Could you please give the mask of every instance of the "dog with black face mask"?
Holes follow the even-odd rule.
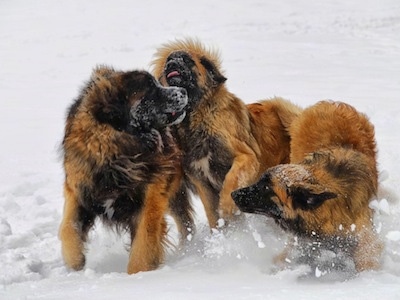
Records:
[[[233,192],[232,196],[235,202],[243,212],[261,214],[272,218],[281,228],[295,236],[293,243],[280,257],[279,261],[293,261],[293,253],[297,251],[297,262],[310,264],[316,271],[323,272],[345,269],[350,273],[379,268],[382,245],[374,229],[372,218],[372,211],[369,207],[370,200],[376,195],[378,183],[377,178],[376,146],[373,126],[364,114],[357,112],[352,106],[340,102],[322,101],[305,110],[290,126],[291,146],[291,163],[276,166],[269,169],[256,184]],[[322,257],[330,252],[328,262],[324,262]]]
[[[184,120],[176,126],[176,136],[183,153],[183,166],[186,177],[185,181],[192,191],[199,196],[204,206],[210,227],[214,228],[223,224],[219,218],[229,221],[239,212],[231,197],[231,192],[236,189],[254,183],[267,168],[280,163],[289,162],[289,145],[290,139],[286,128],[301,110],[296,106],[280,98],[249,105],[245,105],[243,101],[229,91],[225,84],[226,79],[221,70],[221,63],[217,52],[209,50],[196,40],[187,39],[168,43],[158,49],[153,62],[154,69],[153,73],[164,86],[173,86],[184,87],[188,93],[188,113]]]
[[[121,72],[107,67],[99,67],[93,71],[91,78],[69,109],[65,129],[65,133],[62,145],[65,175],[64,192],[65,199],[63,219],[60,228],[63,258],[67,266],[76,270],[82,269],[85,264],[84,246],[89,231],[94,224],[95,218],[100,217],[107,225],[114,225],[119,229],[129,230],[131,237],[131,248],[127,272],[133,273],[155,269],[164,261],[167,225],[165,215],[169,210],[175,219],[182,235],[186,235],[186,228],[193,222],[190,206],[183,212],[175,202],[177,192],[180,188],[182,172],[181,165],[181,153],[177,146],[168,126],[181,122],[186,115],[187,93],[182,87],[165,88],[161,86],[152,75],[144,71]]]

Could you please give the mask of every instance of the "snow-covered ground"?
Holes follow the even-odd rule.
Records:
[[[291,299],[400,299],[400,206],[399,202],[400,162],[400,0],[311,1],[299,0],[264,1],[260,0],[146,1],[116,0],[110,1],[82,0],[1,0],[0,6],[0,299]],[[147,69],[157,46],[172,39],[186,36],[197,37],[207,44],[220,49],[229,88],[247,103],[276,95],[288,98],[303,107],[326,98],[345,101],[369,115],[376,128],[381,176],[381,192],[371,206],[376,210],[376,222],[386,246],[383,258],[383,269],[376,272],[366,272],[351,280],[343,282],[298,281],[297,277],[305,270],[301,268],[274,273],[271,259],[284,245],[284,235],[268,219],[250,215],[244,224],[227,234],[209,233],[201,204],[195,199],[198,232],[185,251],[170,251],[165,264],[159,270],[128,276],[125,272],[128,255],[125,248],[127,237],[119,237],[98,224],[90,236],[87,267],[81,272],[68,271],[63,265],[57,233],[62,213],[63,199],[62,192],[63,172],[57,149],[62,137],[66,109],[96,64],[106,64],[123,69]],[[176,239],[176,229],[171,224],[171,238]]]

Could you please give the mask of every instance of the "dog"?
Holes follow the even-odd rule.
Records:
[[[284,230],[294,235],[293,245],[288,248],[277,258],[276,262],[292,261],[291,252],[297,252],[298,262],[307,263],[320,274],[342,269],[354,274],[366,270],[375,270],[379,268],[382,245],[374,229],[372,219],[373,215],[369,205],[370,200],[377,193],[378,177],[374,128],[366,116],[347,104],[341,102],[321,101],[303,111],[301,115],[293,121],[289,129],[291,140],[291,163],[278,165],[267,170],[256,184],[233,192],[232,197],[239,208],[244,212],[264,215],[273,219]],[[323,256],[331,258],[328,262],[323,260]]]
[[[288,101],[278,98],[248,106],[240,99],[228,90],[225,84],[227,79],[221,70],[221,61],[217,52],[206,48],[199,41],[192,39],[183,39],[165,44],[158,49],[153,60],[153,75],[165,86],[176,86],[186,88],[189,100],[186,117],[176,128],[177,140],[184,154],[183,165],[187,184],[192,191],[199,196],[204,206],[209,224],[211,228],[224,227],[226,221],[232,220],[239,211],[231,198],[231,191],[255,182],[258,178],[268,167],[289,161],[290,138],[286,129],[288,125],[299,113],[301,109]]]
[[[163,262],[166,242],[167,225],[164,214],[169,211],[176,221],[181,235],[185,236],[193,221],[190,204],[185,202],[175,203],[178,198],[176,194],[180,188],[182,172],[181,165],[181,153],[171,135],[169,127],[182,121],[186,115],[187,93],[183,88],[174,87],[168,88],[161,86],[150,73],[143,71],[116,71],[110,67],[100,66],[93,71],[91,77],[69,109],[66,121],[64,138],[62,143],[63,165],[65,173],[64,194],[65,199],[63,217],[60,227],[60,236],[64,261],[68,267],[79,271],[85,264],[84,247],[88,233],[94,224],[95,219],[99,217],[108,225],[115,225],[119,232],[126,229],[130,232],[131,240],[130,256],[127,270],[128,274],[155,269]]]

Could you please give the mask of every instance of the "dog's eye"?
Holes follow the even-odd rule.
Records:
[[[213,72],[214,72],[215,68],[213,64],[208,60],[205,58],[201,58],[200,61],[201,63],[208,71]]]

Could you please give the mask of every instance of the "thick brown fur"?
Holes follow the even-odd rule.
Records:
[[[188,185],[202,200],[210,226],[216,228],[219,217],[230,220],[238,210],[231,197],[231,192],[236,189],[252,183],[269,167],[281,163],[289,162],[289,144],[290,140],[287,130],[287,125],[302,111],[298,107],[285,100],[278,98],[246,106],[243,101],[230,92],[224,83],[226,79],[221,70],[221,63],[217,51],[207,49],[199,41],[191,39],[174,41],[164,45],[158,49],[153,62],[153,73],[164,86],[179,86],[187,89],[189,98],[188,113],[184,121],[177,126],[177,134],[180,146],[184,154],[183,165]]]
[[[181,154],[166,124],[159,123],[162,118],[167,116],[160,107],[160,115],[147,113],[154,112],[154,106],[161,107],[170,100],[174,109],[181,110],[187,101],[185,90],[167,90],[159,85],[149,73],[143,71],[121,72],[104,66],[95,69],[90,80],[68,111],[65,128],[65,134],[62,146],[65,172],[64,195],[65,199],[63,219],[60,228],[60,237],[62,244],[62,253],[67,266],[78,271],[85,266],[85,244],[88,232],[93,225],[96,217],[100,217],[107,225],[114,225],[121,229],[127,229],[131,235],[131,247],[127,272],[133,273],[155,269],[163,262],[166,243],[167,224],[164,216],[170,207],[182,235],[186,235],[186,228],[191,227],[192,219],[190,207],[183,203],[179,211],[173,208],[177,206],[174,202],[181,183]]]
[[[302,109],[285,99],[279,97],[275,97],[270,99],[246,105],[246,106],[250,113],[251,130],[260,148],[261,153],[258,159],[260,163],[260,170],[257,179],[270,167],[275,165],[289,162],[290,150],[290,139],[289,128],[294,119],[301,114]]]
[[[376,146],[373,126],[365,115],[356,111],[352,106],[341,102],[322,101],[304,110],[298,118],[293,121],[290,128],[291,142],[291,164],[284,164],[269,169],[255,185],[234,192],[233,197],[236,203],[243,211],[262,214],[272,217],[281,227],[298,237],[295,245],[302,247],[303,256],[312,257],[311,264],[320,267],[316,262],[320,257],[320,249],[328,250],[352,259],[357,272],[378,268],[382,246],[373,228],[372,211],[369,207],[370,200],[377,193],[377,177]],[[290,250],[279,257],[284,262]],[[343,261],[339,259],[336,263],[339,267]],[[308,251],[303,251],[308,247]]]

